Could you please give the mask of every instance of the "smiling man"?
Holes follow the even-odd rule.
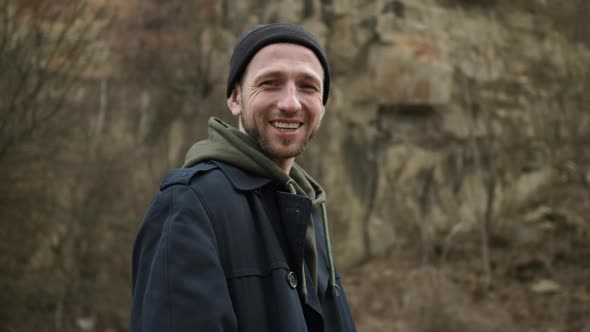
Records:
[[[326,55],[315,37],[304,29],[290,24],[271,24],[257,26],[238,40],[231,58],[227,86],[227,105],[239,123],[237,129],[215,118],[209,120],[209,139],[195,143],[187,154],[183,168],[172,171],[161,184],[160,191],[151,204],[134,243],[133,260],[133,294],[131,330],[136,332],[229,331],[344,331],[355,331],[347,301],[334,265],[327,220],[326,195],[321,186],[293,160],[303,151],[320,126],[329,94],[330,74]]]
[[[288,173],[295,157],[301,153],[319,126],[325,110],[322,99],[324,73],[322,66],[313,51],[303,46],[287,43],[279,43],[266,46],[256,53],[248,65],[241,82],[232,91],[227,103],[234,116],[239,118],[239,129],[257,141],[263,153]]]

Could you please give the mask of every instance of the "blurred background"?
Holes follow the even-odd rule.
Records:
[[[226,106],[224,90],[229,59],[235,39],[257,23],[283,21],[300,24],[317,35],[327,50],[333,73],[333,86],[321,132],[299,161],[325,186],[337,261],[359,331],[439,332],[538,331],[557,332],[590,331],[590,71],[589,2],[585,0],[241,0],[0,0],[0,331],[127,331],[130,305],[130,258],[133,239],[146,209],[166,172],[180,165],[190,144],[206,137],[206,120],[213,115],[235,124]]]

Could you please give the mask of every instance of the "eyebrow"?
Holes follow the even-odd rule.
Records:
[[[313,80],[319,82],[317,83],[321,83],[322,81],[322,79],[315,75],[314,75],[307,73],[303,73],[301,76],[305,79]]]
[[[271,76],[285,76],[284,72],[280,70],[271,70],[273,69],[263,72],[255,77],[255,81]],[[303,72],[303,73],[298,74],[298,76],[304,78],[302,79],[317,81],[317,83],[321,83],[322,79],[316,75],[307,72]]]

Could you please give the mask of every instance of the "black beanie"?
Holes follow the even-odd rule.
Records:
[[[241,79],[248,64],[256,53],[265,46],[275,43],[294,43],[306,47],[314,52],[323,68],[324,72],[324,81],[323,102],[324,106],[328,100],[330,83],[330,75],[329,68],[326,56],[319,42],[311,33],[296,25],[284,23],[272,23],[274,24],[259,25],[241,37],[236,44],[230,62],[230,66],[227,84],[227,97],[229,98],[236,83]]]

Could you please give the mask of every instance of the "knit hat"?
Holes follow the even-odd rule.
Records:
[[[230,62],[230,66],[227,84],[227,97],[229,98],[235,85],[242,77],[248,64],[256,53],[265,46],[275,43],[294,43],[306,47],[314,52],[323,68],[324,72],[324,81],[323,102],[324,106],[328,100],[330,83],[330,76],[329,67],[326,56],[319,42],[311,33],[300,27],[292,24],[282,23],[272,23],[274,24],[259,25],[241,37],[236,44]]]

